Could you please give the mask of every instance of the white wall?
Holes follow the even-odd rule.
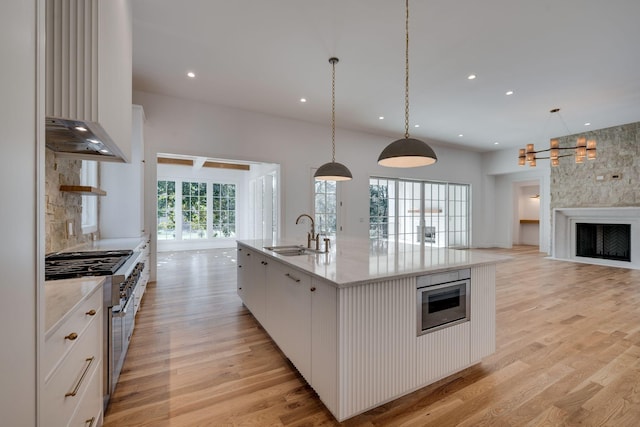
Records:
[[[44,267],[38,251],[44,248],[42,212],[43,200],[38,199],[39,181],[44,174],[44,148],[37,143],[41,128],[37,127],[38,120],[44,124],[35,83],[43,81],[37,70],[37,45],[40,41],[37,36],[39,25],[36,18],[43,4],[43,0],[3,0],[0,10],[0,90],[0,141],[4,161],[0,173],[2,185],[2,205],[0,209],[3,243],[0,247],[0,325],[0,341],[2,345],[0,352],[0,423],[5,426],[36,426],[36,394],[37,374],[36,345],[38,341],[38,286]]]
[[[147,119],[145,123],[145,150],[147,162],[146,189],[146,223],[153,227],[155,223],[155,207],[156,153],[163,152],[281,164],[282,190],[281,237],[304,240],[306,227],[295,225],[295,218],[302,213],[309,213],[312,207],[311,186],[311,169],[331,159],[331,124],[320,125],[191,101],[143,92],[134,92],[134,103],[143,105]],[[483,234],[479,232],[484,226],[482,203],[482,158],[480,154],[437,145],[433,145],[439,159],[435,165],[416,169],[389,169],[377,165],[377,158],[382,149],[394,139],[342,129],[336,129],[336,160],[350,167],[354,180],[342,184],[341,194],[345,221],[342,225],[345,235],[368,238],[368,181],[370,176],[417,178],[472,184],[472,245],[484,247]],[[152,236],[156,229],[151,228]]]

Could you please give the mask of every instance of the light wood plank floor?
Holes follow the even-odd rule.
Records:
[[[513,260],[497,266],[497,351],[483,362],[425,388],[342,423],[347,426],[640,426],[640,271],[548,260],[533,247],[522,246],[509,250],[487,250],[515,256]],[[339,425],[236,296],[235,249],[213,250],[158,254],[158,281],[148,287],[119,384],[105,416],[105,426],[322,426]]]

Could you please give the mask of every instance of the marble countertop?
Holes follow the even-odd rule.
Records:
[[[300,244],[299,241],[241,240],[237,243],[257,250],[270,257],[310,274],[334,283],[338,287],[348,287],[378,280],[422,275],[503,262],[511,258],[471,249],[459,250],[443,248],[432,248],[409,244],[401,244],[373,243],[367,240],[340,239],[331,242],[331,250],[327,253],[292,256],[286,256],[264,249],[265,246]]]
[[[95,292],[100,289],[105,277],[89,276],[81,278],[45,281],[44,287],[45,291],[45,338],[48,338],[66,319],[76,306],[89,297]]]

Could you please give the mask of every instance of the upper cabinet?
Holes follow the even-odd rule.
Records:
[[[132,112],[133,131],[132,136],[132,153],[131,162],[126,164],[114,163],[104,163],[100,165],[100,187],[107,193],[100,201],[99,227],[101,238],[121,238],[138,237],[145,233],[144,218],[144,171],[145,167],[144,152],[144,111],[141,105],[133,105]]]
[[[46,145],[59,155],[96,160],[131,161],[132,41],[131,0],[46,0]]]

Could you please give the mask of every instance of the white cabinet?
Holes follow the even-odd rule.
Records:
[[[47,333],[44,344],[42,364],[45,378],[42,394],[42,418],[46,425],[56,426],[77,425],[89,425],[88,420],[94,419],[93,426],[102,424],[102,412],[103,400],[102,389],[103,373],[102,364],[103,328],[102,287],[97,287],[95,292],[79,303],[67,317],[65,321],[54,330]],[[79,420],[80,424],[72,424],[72,420]]]
[[[145,231],[144,220],[144,137],[143,133],[144,117],[144,109],[138,105],[133,105],[132,119],[133,125],[131,163],[122,163],[102,162],[100,166],[100,187],[108,194],[100,199],[100,210],[99,221],[101,238],[112,238],[135,237],[141,236]]]
[[[246,306],[257,320],[265,326],[266,321],[265,317],[266,285],[266,270],[268,263],[265,256],[255,251],[243,247],[237,249],[238,269],[237,291]]]
[[[307,381],[311,384],[311,280],[310,276],[278,262],[272,262],[268,265],[267,272],[266,301],[266,317],[267,321],[265,327],[273,339]]]
[[[279,347],[330,408],[335,407],[337,383],[337,288],[322,280],[315,278],[298,270],[244,246],[238,246],[238,271],[237,278],[238,294],[245,304]]]
[[[131,109],[132,87],[132,18],[130,0],[86,0],[82,1],[48,0],[46,4],[46,116],[69,119],[98,124],[109,136],[124,159],[128,161],[131,157]]]
[[[337,380],[338,364],[337,360],[338,348],[337,339],[338,317],[337,308],[338,288],[322,280],[312,278],[310,291],[311,295],[311,376],[310,383],[327,407],[333,410],[337,407]]]

